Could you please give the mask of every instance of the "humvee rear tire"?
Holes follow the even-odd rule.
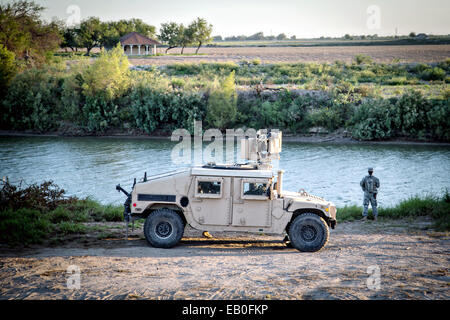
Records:
[[[291,224],[288,232],[290,241],[292,246],[302,252],[316,252],[323,248],[327,243],[329,236],[329,229],[324,219],[317,215],[312,213],[305,213],[296,217]]]
[[[144,234],[149,244],[158,248],[170,248],[176,245],[182,238],[184,231],[184,224],[181,218],[177,213],[169,209],[163,208],[154,211],[147,216],[144,226]]]

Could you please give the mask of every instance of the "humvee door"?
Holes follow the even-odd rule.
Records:
[[[251,178],[234,178],[232,225],[237,226],[266,227],[271,226],[271,216],[270,211],[271,207],[270,194],[271,179]]]
[[[230,223],[230,206],[231,202],[230,195],[231,177],[212,177],[196,176],[194,179],[193,189],[194,188],[193,196],[191,205],[194,218],[198,223],[206,225],[219,225],[228,226]]]

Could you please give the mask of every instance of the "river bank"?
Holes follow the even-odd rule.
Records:
[[[344,130],[339,130],[333,133],[293,134],[283,134],[283,142],[289,142],[312,143],[359,144],[392,145],[425,145],[450,147],[450,142],[444,142],[433,140],[422,140],[407,138],[395,138],[386,140],[370,141],[356,139],[349,136],[348,132]],[[98,134],[76,132],[58,131],[43,133],[28,131],[0,130],[0,137],[80,137],[111,138],[163,140],[170,140],[172,136],[165,134],[154,134],[150,135],[142,132],[118,131],[111,130],[104,133]]]

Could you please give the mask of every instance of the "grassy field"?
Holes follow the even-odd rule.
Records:
[[[261,90],[275,90],[280,89],[330,92],[338,86],[350,87],[363,97],[392,97],[401,95],[412,89],[420,92],[430,98],[446,99],[450,93],[448,86],[450,82],[450,59],[431,65],[422,63],[408,64],[396,63],[392,64],[376,63],[368,55],[356,55],[351,63],[339,62],[329,63],[284,63],[264,64],[258,59],[247,61],[220,63],[222,62],[212,63],[203,62],[197,63],[177,63],[158,68],[151,66],[140,66],[141,69],[156,73],[169,79],[173,85],[180,88],[197,87],[207,87],[209,83],[218,77],[224,77],[234,70],[237,89],[241,91],[252,90],[259,86]]]

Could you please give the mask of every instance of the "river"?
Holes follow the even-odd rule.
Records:
[[[274,162],[274,170],[280,168],[285,170],[283,189],[296,191],[302,188],[311,193],[325,198],[340,206],[362,203],[362,194],[359,183],[363,176],[367,174],[367,167],[374,166],[374,175],[380,179],[381,185],[379,198],[379,206],[391,206],[410,196],[430,194],[442,194],[447,187],[450,191],[450,146],[414,145],[301,143],[284,141],[280,160]],[[62,137],[0,137],[0,176],[9,178],[11,182],[23,181],[28,184],[51,180],[66,190],[67,194],[82,197],[89,196],[103,203],[121,204],[126,198],[115,190],[115,185],[119,183],[126,189],[130,189],[134,177],[142,178],[145,170],[150,175],[177,169],[189,166],[185,164],[174,164],[171,160],[171,152],[176,143],[167,140],[134,138]]]

